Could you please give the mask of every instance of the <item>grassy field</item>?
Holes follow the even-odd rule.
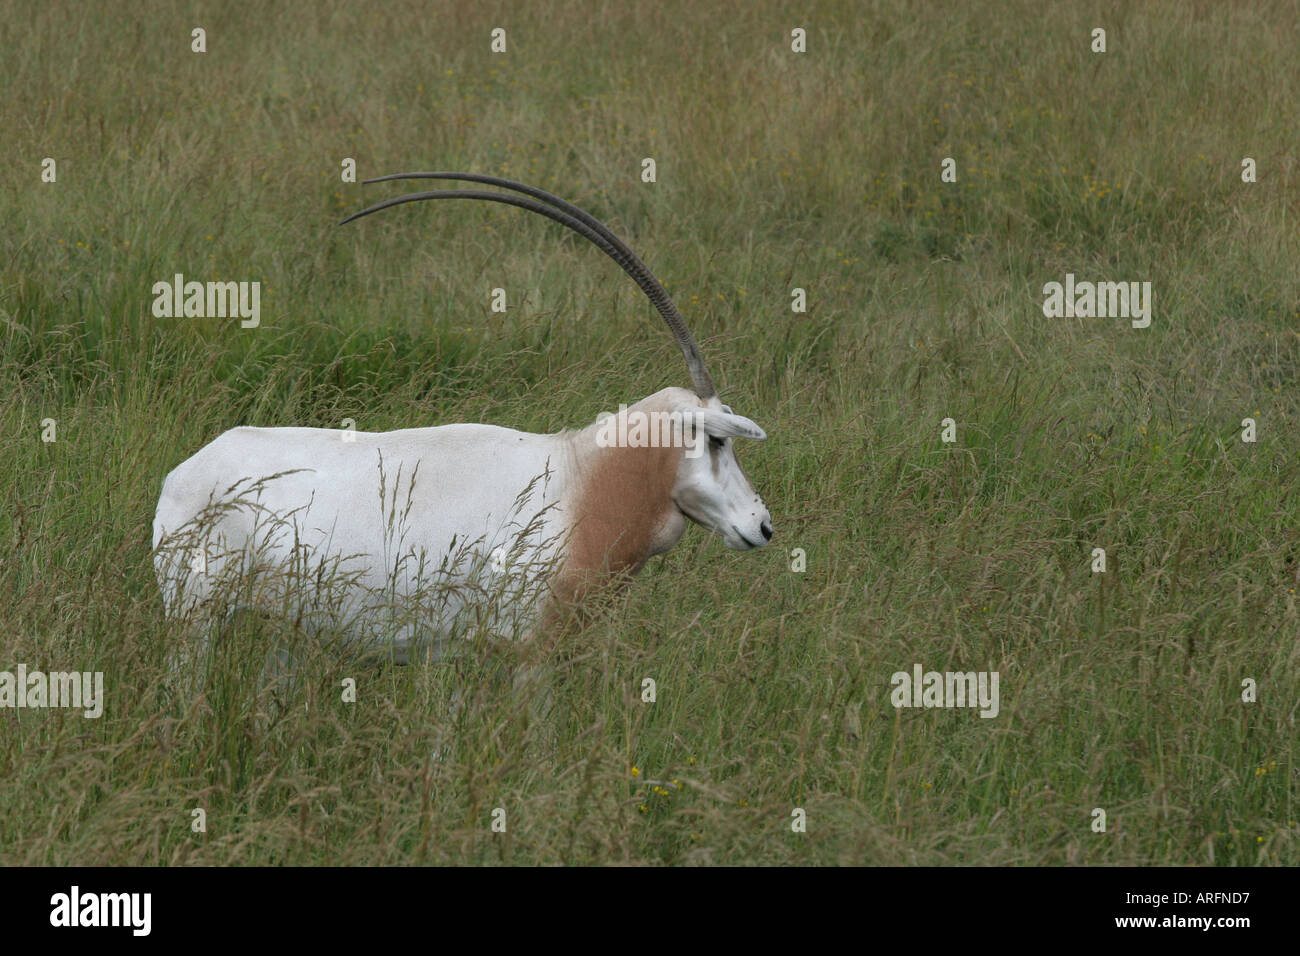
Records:
[[[1300,864],[1298,780],[1297,450],[1300,25],[1295,3],[938,3],[558,4],[174,4],[113,2],[87,6],[20,3],[0,27],[0,669],[104,671],[107,701],[100,720],[61,710],[0,710],[0,862],[38,864]],[[740,457],[774,516],[773,546],[739,555],[695,527],[579,633],[519,653],[547,660],[553,714],[538,720],[531,687],[511,688],[514,653],[477,646],[439,666],[377,667],[323,646],[302,648],[303,681],[275,698],[255,678],[283,624],[244,622],[224,645],[206,693],[169,700],[163,682],[176,634],[163,615],[150,559],[150,525],[164,474],[235,424],[394,428],[472,420],[552,432],[688,379],[670,336],[631,282],[588,244],[518,210],[462,204],[411,206],[339,230],[340,217],[402,189],[340,182],[346,156],[364,177],[420,168],[505,174],[559,192],[611,223],[666,282],[703,345],[724,400],[770,433]],[[1156,305],[1149,329],[1118,318],[1044,318],[1042,287],[1065,277],[1152,282]],[[154,318],[151,286],[180,272],[187,278],[262,282],[262,321]],[[1001,713],[891,707],[891,674],[924,669],[999,672]],[[494,286],[509,292],[508,313],[488,310]],[[488,51],[496,26],[507,29],[508,53]],[[189,52],[193,27],[207,30],[207,53]],[[57,159],[57,183],[40,182],[42,158]],[[806,28],[808,53],[791,52],[792,28]],[[808,313],[791,312],[792,288],[807,290]],[[641,182],[642,158],[656,159],[658,182]],[[657,703],[640,702],[644,677],[657,680]],[[1089,50],[1096,26],[1107,29],[1107,53]],[[1258,162],[1258,182],[1242,183],[1244,157]],[[357,680],[357,703],[340,701],[345,677]],[[793,808],[807,811],[807,833],[791,832]],[[943,158],[956,160],[957,182],[940,181]]]

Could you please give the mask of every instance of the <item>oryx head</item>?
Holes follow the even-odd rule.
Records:
[[[674,493],[674,503],[685,516],[720,535],[729,549],[746,550],[764,546],[774,536],[770,514],[736,459],[733,438],[747,438],[761,440],[767,437],[762,429],[749,419],[735,414],[713,396],[696,415],[699,427],[696,441],[706,445],[705,453],[696,457],[683,456]]]
[[[667,388],[625,410],[629,413],[637,410],[677,414],[687,427],[681,430],[683,448],[672,490],[672,504],[682,515],[720,535],[727,546],[741,551],[764,546],[773,536],[771,516],[737,461],[733,443],[736,438],[762,440],[767,436],[759,426],[721,403],[698,346],[667,291],[635,253],[596,218],[575,205],[541,189],[494,176],[457,172],[422,172],[389,175],[365,182],[417,179],[456,180],[496,186],[522,195],[482,190],[436,190],[407,194],[378,203],[343,220],[343,224],[377,211],[403,203],[433,199],[469,199],[502,203],[522,208],[556,221],[585,237],[614,260],[633,278],[662,316],[684,354],[694,389]]]

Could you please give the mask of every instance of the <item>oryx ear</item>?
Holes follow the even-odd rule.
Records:
[[[745,438],[763,441],[767,436],[763,429],[750,419],[727,411],[721,411],[705,408],[696,407],[683,410],[684,419],[693,421],[702,431],[711,436],[719,438]]]

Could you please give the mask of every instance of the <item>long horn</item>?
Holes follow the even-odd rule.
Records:
[[[522,193],[531,198],[480,190],[438,190],[409,194],[384,201],[367,208],[343,220],[340,225],[392,206],[429,199],[474,199],[508,204],[537,213],[562,224],[588,239],[622,267],[649,298],[672,332],[685,358],[695,391],[700,398],[707,399],[715,395],[716,390],[697,343],[665,288],[636,254],[601,222],[577,206],[543,190],[501,178],[470,173],[428,172],[396,174],[366,181],[367,183],[403,179],[453,179],[495,185]]]

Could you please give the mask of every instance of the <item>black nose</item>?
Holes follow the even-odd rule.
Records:
[[[769,523],[763,522],[760,527],[760,530],[766,541],[770,541],[773,536],[773,530]]]

